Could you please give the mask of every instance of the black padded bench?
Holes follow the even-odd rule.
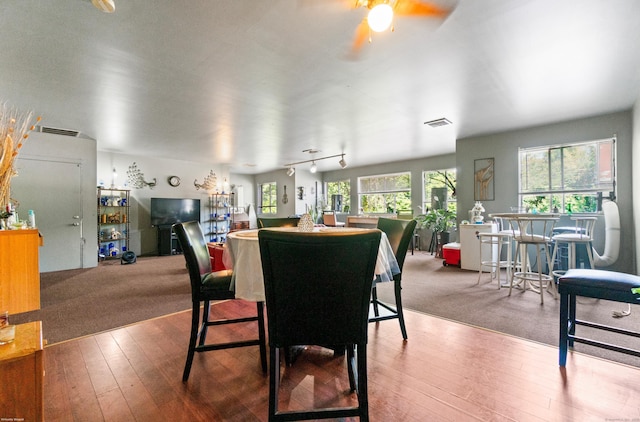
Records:
[[[581,325],[625,335],[640,337],[640,332],[635,332],[597,323],[576,319],[576,297],[581,296],[635,304],[640,302],[640,294],[632,293],[632,288],[640,288],[640,277],[633,275],[618,272],[590,269],[569,269],[565,275],[559,278],[558,289],[560,296],[560,327],[559,366],[565,366],[569,347],[573,347],[574,342],[582,343],[640,357],[640,350],[636,350],[577,336],[575,332],[577,325]]]

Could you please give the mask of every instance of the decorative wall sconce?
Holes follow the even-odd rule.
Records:
[[[128,182],[133,188],[140,189],[148,186],[150,189],[156,186],[156,177],[150,182],[144,181],[144,175],[138,168],[135,161],[127,170],[127,176]]]
[[[197,190],[202,189],[211,192],[215,191],[217,188],[217,177],[215,173],[214,173],[212,169],[209,174],[204,180],[202,184],[197,184],[197,180],[198,179],[194,180],[194,186],[195,186]]]

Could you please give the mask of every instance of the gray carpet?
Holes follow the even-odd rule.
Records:
[[[426,252],[416,251],[414,255],[408,254],[403,268],[403,302],[404,308],[524,338],[557,347],[559,336],[559,302],[549,293],[545,293],[544,305],[540,305],[540,296],[532,291],[513,290],[512,296],[508,296],[508,288],[497,289],[497,280],[491,280],[489,273],[484,273],[478,286],[478,273],[450,266],[444,267],[441,260]],[[640,330],[640,308],[633,305],[631,315],[623,318],[612,318],[612,310],[627,311],[627,304],[578,297],[577,314],[578,318],[632,330]],[[577,327],[578,334],[640,350],[640,339],[593,330],[586,327]],[[576,343],[575,350],[587,354],[602,357],[635,366],[640,366],[640,358]],[[392,285],[378,286],[378,295],[386,301],[393,301]],[[409,339],[411,337],[411,327],[407,327]]]
[[[36,320],[41,320],[43,324],[43,337],[51,344],[127,325],[191,308],[191,299],[189,279],[183,255],[161,257],[138,257],[137,263],[122,266],[119,260],[109,260],[101,262],[94,268],[41,273],[41,310],[14,315],[10,317],[12,324]]]
[[[119,261],[104,261],[96,268],[43,273],[41,277],[41,310],[10,316],[12,323],[42,320],[45,339],[51,344],[103,331],[176,312],[191,309],[189,280],[183,255],[158,257],[139,257],[137,264],[121,265]],[[405,308],[444,318],[509,334],[554,346],[558,344],[558,324],[559,302],[546,292],[544,305],[540,305],[540,296],[533,292],[515,290],[510,298],[507,289],[498,290],[496,281],[491,281],[488,274],[484,273],[480,285],[476,285],[477,273],[453,267],[444,267],[441,260],[426,252],[416,251],[414,255],[409,252],[405,261],[403,279],[403,299]],[[620,319],[611,318],[611,310],[626,310],[626,305],[583,298],[579,300],[579,317],[631,329],[640,328],[640,309],[633,309],[630,316]],[[576,350],[589,354],[640,367],[640,358],[630,356],[576,343]],[[640,340],[598,332],[599,338],[640,349]],[[379,297],[389,302],[393,301],[392,283],[384,283],[378,286]],[[412,333],[410,325],[407,329],[410,341]],[[398,324],[394,320],[381,323]]]

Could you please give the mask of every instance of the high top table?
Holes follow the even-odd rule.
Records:
[[[549,249],[553,228],[561,215],[557,213],[497,213],[490,216],[505,219],[511,224],[516,247],[514,266],[520,266],[520,271],[512,271],[509,289],[510,296],[514,285],[521,285],[523,289],[532,290],[540,294],[541,303],[544,304],[544,292],[545,286],[556,299],[556,290],[553,276],[550,269],[544,273],[542,261],[542,252],[544,251],[546,260],[550,262],[551,254]],[[532,271],[529,267],[528,246],[534,246],[536,250],[536,257],[537,271]]]
[[[229,233],[224,247],[223,260],[225,267],[234,270],[232,284],[235,288],[235,297],[251,301],[265,301],[264,283],[258,238],[258,230],[299,231],[294,227],[280,227],[238,231]],[[393,280],[393,275],[401,273],[391,245],[384,231],[382,233],[375,270],[375,274],[379,277],[379,281],[386,282]],[[316,227],[313,232],[320,234],[335,231],[343,232],[376,230],[378,229],[346,228]]]

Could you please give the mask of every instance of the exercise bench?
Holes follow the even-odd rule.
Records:
[[[594,298],[633,304],[640,303],[640,277],[633,275],[618,272],[590,269],[570,269],[558,280],[558,292],[560,296],[560,325],[559,366],[564,367],[566,363],[568,348],[572,347],[577,342],[635,356],[640,357],[640,350],[636,350],[577,336],[575,326],[580,325],[624,335],[640,337],[640,332],[631,331],[593,322],[576,319],[576,300],[577,296]]]

